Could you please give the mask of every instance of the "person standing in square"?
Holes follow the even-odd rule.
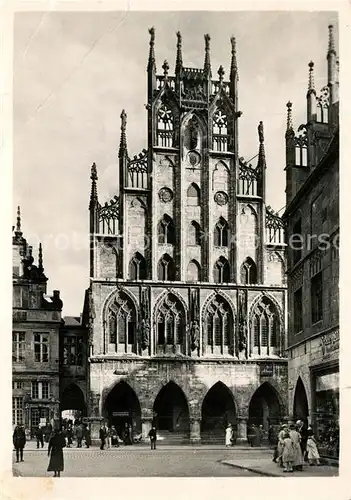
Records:
[[[155,426],[153,426],[149,432],[150,443],[151,445],[151,450],[156,450],[156,443],[157,435]]]

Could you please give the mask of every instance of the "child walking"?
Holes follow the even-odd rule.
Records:
[[[283,472],[293,472],[293,468],[294,454],[293,444],[292,440],[288,431],[286,431],[283,438],[283,442],[282,444],[283,450],[282,457],[283,465],[284,467]]]

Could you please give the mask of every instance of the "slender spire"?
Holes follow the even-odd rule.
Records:
[[[264,122],[260,121],[258,126],[259,146],[259,150],[257,168],[261,169],[261,171],[266,168],[266,160],[264,142],[264,128],[263,123]]]
[[[329,31],[329,35],[328,52],[328,57],[331,53],[332,54],[336,55],[335,43],[334,34],[334,27],[333,25],[329,25],[328,27]]]
[[[128,154],[127,151],[126,129],[127,118],[127,114],[123,108],[121,115],[120,114],[121,122],[121,133],[120,142],[119,153],[119,157],[121,157]]]
[[[91,168],[91,174],[90,178],[92,182],[91,185],[91,192],[89,208],[90,209],[96,204],[98,200],[97,189],[97,181],[98,179],[96,165],[94,162]]]
[[[219,82],[221,83],[223,82],[223,78],[225,73],[224,69],[222,65],[220,65],[218,71],[219,78]]]
[[[286,137],[295,135],[294,134],[294,132],[292,122],[292,103],[289,101],[286,106],[287,106],[287,125],[285,137],[286,135]]]
[[[204,68],[204,72],[207,76],[211,77],[212,76],[210,58],[210,36],[211,35],[207,34],[204,36],[205,42],[205,55]]]
[[[316,93],[314,79],[314,62],[312,61],[310,61],[309,66],[309,72],[308,91],[308,95],[313,92],[314,93]]]
[[[43,265],[43,260],[42,245],[40,241],[39,245],[38,258],[38,269],[42,274],[44,270]]]
[[[18,235],[22,235],[21,226],[21,217],[20,206],[18,206],[17,209],[17,219],[16,228],[16,232]]]
[[[236,41],[235,37],[231,37],[231,41],[232,49],[231,54],[232,52],[231,67],[231,78],[235,77],[235,75],[238,79],[238,69],[236,55]]]
[[[156,72],[156,63],[154,47],[155,43],[155,28],[153,27],[149,29],[150,39],[149,46],[150,44],[149,53],[148,65],[147,70],[149,71],[154,70],[152,71]]]
[[[180,32],[179,31],[176,33],[177,39],[177,53],[175,69],[175,74],[180,73],[180,70],[181,72],[183,66],[182,53],[182,37]]]

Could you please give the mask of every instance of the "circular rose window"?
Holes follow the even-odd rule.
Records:
[[[190,151],[188,154],[188,160],[191,166],[194,167],[200,163],[201,159],[201,158],[200,154],[195,151]]]
[[[159,197],[161,201],[165,203],[170,202],[173,198],[173,193],[169,188],[165,187],[159,191]]]
[[[217,204],[221,206],[222,206],[228,203],[228,197],[227,193],[220,191],[214,195],[214,199]]]

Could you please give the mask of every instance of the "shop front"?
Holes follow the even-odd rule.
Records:
[[[335,459],[339,459],[339,364],[336,362],[325,364],[311,368],[312,391],[313,401],[312,423],[316,434],[320,455],[326,457]]]

